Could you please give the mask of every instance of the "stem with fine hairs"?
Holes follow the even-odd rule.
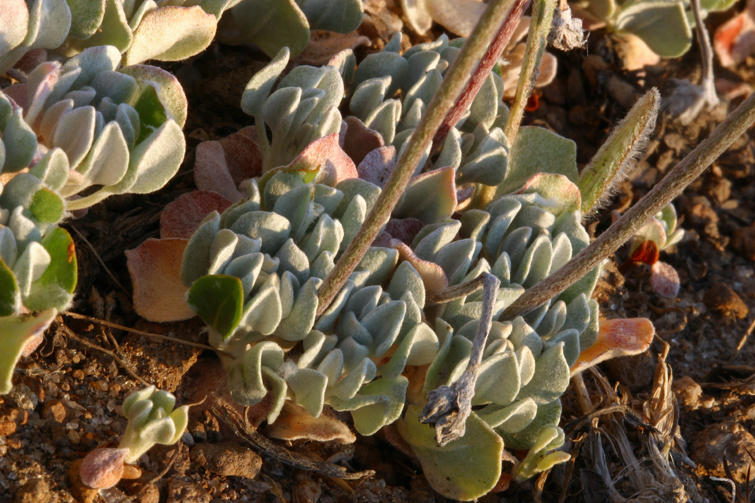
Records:
[[[690,183],[696,179],[755,122],[755,93],[753,93],[715,129],[707,139],[700,144],[679,163],[649,192],[607,230],[586,248],[553,274],[542,280],[523,294],[500,315],[500,320],[510,320],[528,313],[561,293],[595,267],[634,235],[637,230],[681,193]]]
[[[496,63],[502,55],[522,17],[524,12],[530,4],[530,0],[515,0],[513,5],[506,18],[470,78],[466,88],[446,116],[442,124],[438,130],[433,141],[434,148],[440,148],[452,127],[458,122],[471,105]]]
[[[389,220],[391,213],[401,197],[416,168],[448,112],[456,101],[477,64],[489,46],[516,0],[493,0],[488,7],[451,67],[417,127],[376,202],[358,232],[319,289],[318,294],[319,304],[317,313],[318,317],[326,310],[373,242],[385,223]]]

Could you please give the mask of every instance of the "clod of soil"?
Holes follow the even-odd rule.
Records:
[[[703,300],[708,308],[717,313],[727,318],[731,318],[744,319],[748,313],[748,308],[739,295],[735,292],[727,285],[723,283],[715,283],[705,292]]]
[[[209,471],[217,475],[226,476],[237,476],[251,479],[257,477],[262,465],[262,459],[250,449],[243,447],[231,442],[223,442],[210,444],[203,443],[197,445],[191,449],[190,454],[192,462],[204,467]]]
[[[694,410],[699,406],[699,399],[702,394],[702,390],[701,386],[688,376],[684,376],[673,381],[672,385],[672,389],[685,409]]]
[[[733,235],[732,244],[731,242],[733,248],[744,257],[755,262],[755,223],[752,226],[738,229]]]
[[[724,467],[724,456],[735,481],[740,484],[747,481],[748,468],[754,463],[746,451],[755,452],[755,439],[741,424],[734,422],[727,422],[713,424],[707,427],[694,439],[691,458],[698,464],[701,471],[710,476],[727,477]],[[750,480],[755,479],[755,470],[750,470]]]
[[[168,489],[168,494],[167,503],[209,503],[212,497],[198,484],[187,477],[176,475],[168,479],[167,483]]]

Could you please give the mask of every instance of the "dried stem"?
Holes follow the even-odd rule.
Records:
[[[512,35],[519,23],[524,12],[528,6],[531,0],[515,0],[514,4],[505,19],[471,77],[466,87],[457,101],[447,115],[437,132],[433,141],[435,149],[440,147],[446,138],[450,130],[461,118],[470,107],[473,101],[508,44]]]
[[[500,282],[496,277],[488,273],[481,274],[484,292],[483,297],[483,309],[474,341],[468,365],[461,377],[449,387],[444,385],[428,393],[428,401],[419,418],[422,423],[429,423],[434,425],[436,431],[435,436],[436,441],[441,447],[452,441],[464,436],[465,432],[466,421],[471,412],[472,402],[483,353],[492,323],[492,316]]]
[[[357,266],[390,216],[393,209],[403,194],[416,168],[450,109],[456,101],[478,62],[493,39],[515,0],[494,0],[490,4],[462,49],[429,106],[376,202],[359,231],[340,258],[332,272],[325,279],[318,292],[319,302],[317,316],[321,315],[328,307],[352,272]]]
[[[510,320],[529,312],[561,293],[595,267],[623,244],[653,216],[680,194],[693,181],[697,178],[739,137],[755,122],[755,93],[753,93],[711,133],[711,135],[691,152],[675,167],[647,194],[634,206],[591,244],[556,272],[529,289],[502,313],[500,320]]]

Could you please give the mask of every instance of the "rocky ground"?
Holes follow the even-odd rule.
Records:
[[[221,138],[250,123],[237,105],[245,83],[267,61],[250,49],[215,45],[189,63],[169,65],[187,84],[191,113],[185,129],[190,149],[183,168],[164,190],[154,195],[114,197],[91,209],[86,217],[65,224],[76,241],[80,267],[79,291],[71,314],[58,317],[40,350],[19,365],[12,394],[0,397],[0,501],[32,502],[59,501],[155,502],[266,501],[345,503],[350,501],[445,502],[431,490],[416,463],[378,437],[360,438],[352,445],[301,443],[268,445],[248,436],[235,436],[231,425],[202,407],[195,408],[188,431],[177,446],[153,448],[138,465],[142,472],[99,496],[72,482],[78,461],[92,448],[117,440],[127,424],[118,407],[133,389],[150,383],[176,393],[184,404],[193,402],[202,379],[216,368],[212,352],[116,328],[123,327],[204,343],[202,324],[196,321],[161,325],[144,322],[132,310],[130,281],[123,252],[158,234],[159,214],[166,203],[192,188],[193,148],[201,141]],[[676,299],[662,299],[649,286],[649,267],[626,264],[626,249],[614,254],[596,293],[605,317],[649,317],[654,323],[658,336],[648,353],[603,364],[565,393],[562,423],[573,459],[545,477],[486,496],[482,501],[602,502],[607,501],[732,501],[734,485],[739,502],[745,501],[748,481],[755,478],[755,361],[755,178],[755,132],[743,137],[674,203],[687,232],[682,242],[660,256],[679,273],[682,288]],[[640,92],[656,85],[667,96],[671,78],[699,78],[699,54],[695,47],[683,57],[639,72],[623,72],[614,39],[604,32],[594,32],[587,50],[558,53],[558,77],[533,100],[524,122],[544,126],[577,142],[580,164],[591,157]],[[734,99],[684,127],[665,117],[660,120],[647,150],[610,205],[595,216],[589,230],[598,234],[610,224],[612,210],[625,211],[712,130],[739,101]],[[326,476],[328,463],[338,463],[352,471],[375,470],[374,477],[346,481]],[[749,60],[734,71],[716,68],[717,74],[755,86],[755,61]],[[375,42],[358,50],[361,54],[381,48],[381,25],[365,34]],[[709,20],[711,28],[728,19],[725,13]],[[290,467],[291,456],[314,471]],[[671,449],[670,464],[662,462],[664,449]]]

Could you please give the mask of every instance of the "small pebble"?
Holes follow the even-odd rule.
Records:
[[[15,503],[40,503],[50,501],[53,499],[47,483],[42,478],[36,478],[28,481],[20,487],[16,492]]]
[[[676,393],[678,398],[685,408],[693,410],[699,406],[699,399],[702,394],[702,388],[693,379],[688,376],[684,376],[677,379],[672,383],[672,390]]]
[[[230,442],[220,443],[200,443],[191,449],[190,454],[192,462],[204,467],[212,473],[223,476],[237,476],[252,479],[256,477],[260,470],[262,463],[261,457],[249,449]]]
[[[733,317],[739,319],[747,318],[748,312],[748,308],[738,294],[724,283],[720,282],[712,285],[705,293],[703,299],[707,307],[713,311],[727,318]]]

